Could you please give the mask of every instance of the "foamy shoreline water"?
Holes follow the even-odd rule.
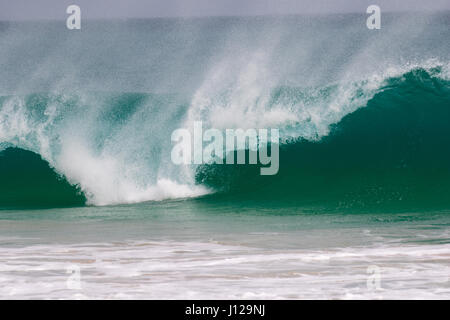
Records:
[[[448,299],[450,295],[449,269],[450,261],[449,215],[445,212],[413,213],[363,213],[359,214],[333,213],[307,213],[288,208],[268,209],[265,213],[255,208],[208,205],[191,201],[184,202],[176,201],[123,206],[23,211],[0,211],[0,298],[5,299],[421,299]]]
[[[91,243],[71,245],[39,245],[16,248],[0,248],[1,261],[0,296],[4,299],[226,299],[448,299],[450,295],[449,271],[450,245],[355,247],[330,250],[288,250],[278,251],[220,244],[212,242],[196,243],[134,241],[114,243]],[[367,287],[369,265],[380,266],[380,288]],[[71,285],[71,274],[78,267],[80,272],[80,286]]]

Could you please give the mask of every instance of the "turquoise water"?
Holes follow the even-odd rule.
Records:
[[[390,299],[405,298],[446,299],[449,293],[449,232],[450,220],[448,211],[391,213],[327,213],[299,207],[258,205],[253,203],[221,202],[197,199],[169,201],[121,206],[17,211],[4,211],[1,215],[1,295],[5,298],[40,298],[101,299],[105,298],[200,299],[222,298],[275,299]],[[379,290],[367,285],[371,265],[380,268]],[[69,271],[78,268],[81,276],[79,288],[68,286]]]
[[[353,299],[429,298],[448,299],[450,256],[450,128],[449,25],[448,13],[383,15],[383,29],[375,31],[365,28],[365,15],[352,15],[87,21],[80,32],[67,31],[60,22],[0,22],[0,231],[0,297],[5,298],[264,298],[324,298]],[[171,160],[171,133],[178,128],[191,128],[194,121],[202,121],[205,128],[276,128],[280,130],[280,170],[276,176],[260,176],[259,165],[175,165]]]

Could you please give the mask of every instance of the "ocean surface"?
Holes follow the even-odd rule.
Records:
[[[367,30],[365,14],[257,17],[172,18],[139,20],[83,21],[82,30],[67,30],[64,21],[0,22],[0,298],[7,299],[147,299],[450,299],[450,12],[383,14],[381,30]],[[205,128],[226,129],[276,128],[280,130],[279,174],[261,177],[259,165],[225,165],[210,163],[198,165],[175,165],[171,160],[173,130],[190,127],[199,120]]]

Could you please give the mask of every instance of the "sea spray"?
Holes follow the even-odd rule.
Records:
[[[194,122],[201,121],[206,128],[227,129],[280,129],[280,166],[276,175],[266,176],[271,184],[287,174],[293,177],[298,175],[291,167],[297,162],[299,172],[304,172],[301,162],[309,158],[296,150],[293,155],[283,155],[294,143],[324,143],[329,135],[338,133],[343,119],[360,110],[404,110],[403,106],[419,101],[424,103],[410,116],[410,127],[415,128],[431,100],[444,120],[448,94],[448,43],[441,40],[449,31],[447,14],[387,14],[383,15],[383,27],[375,32],[367,29],[364,23],[365,15],[350,15],[184,19],[163,19],[116,21],[92,21],[83,24],[83,32],[68,31],[56,22],[0,22],[0,63],[3,67],[0,82],[0,148],[16,147],[36,153],[60,176],[81,190],[90,205],[103,205],[199,196],[225,189],[238,190],[229,179],[216,179],[234,171],[229,177],[240,183],[253,181],[253,171],[260,175],[260,165],[223,166],[219,168],[202,164],[175,165],[171,160],[172,132],[178,128],[191,128]],[[330,151],[331,158],[311,156],[318,163],[332,164],[335,157]],[[418,87],[426,100],[409,94]],[[446,131],[442,125],[424,131],[437,130]],[[404,118],[395,117],[400,127]],[[415,129],[406,132],[421,136]],[[279,191],[292,188],[278,186]],[[328,182],[326,190],[333,188]]]

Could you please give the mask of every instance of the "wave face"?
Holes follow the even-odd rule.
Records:
[[[322,204],[330,202],[341,207],[370,206],[387,203],[397,206],[448,205],[450,165],[448,123],[450,119],[449,62],[449,30],[449,14],[384,14],[382,29],[375,31],[365,28],[365,15],[351,15],[239,18],[171,19],[92,22],[85,23],[83,32],[70,32],[55,22],[18,23],[0,22],[0,65],[5,66],[0,77],[0,151],[13,147],[37,154],[53,172],[44,179],[63,182],[68,195],[54,194],[66,204],[104,205],[201,196],[210,193],[216,193],[215,197],[271,199],[293,202]],[[171,133],[178,128],[191,128],[194,121],[203,121],[205,128],[279,128],[281,133],[280,170],[277,176],[261,177],[257,166],[206,165],[196,166],[176,166],[171,161]],[[15,177],[5,173],[16,155],[9,154],[0,181],[0,188],[7,190]],[[40,170],[29,164],[30,178]],[[6,207],[6,198],[0,198],[0,207]]]
[[[314,141],[303,138],[288,142],[280,147],[280,170],[277,176],[260,176],[257,168],[253,167],[210,165],[203,166],[197,170],[197,180],[223,192],[221,197],[243,198],[257,200],[266,199],[304,205],[330,205],[339,209],[384,208],[415,209],[433,206],[437,208],[448,207],[450,203],[450,126],[450,81],[435,76],[435,72],[422,69],[414,69],[399,77],[387,79],[384,86],[368,101],[365,107],[347,115],[340,121],[330,127],[330,134]]]
[[[40,156],[28,151],[13,148],[9,148],[0,153],[0,175],[1,179],[0,188],[0,202],[3,209],[40,208],[55,207],[66,207],[83,206],[86,202],[85,198],[77,187],[70,185],[65,179],[54,172],[45,161],[40,158]]]

